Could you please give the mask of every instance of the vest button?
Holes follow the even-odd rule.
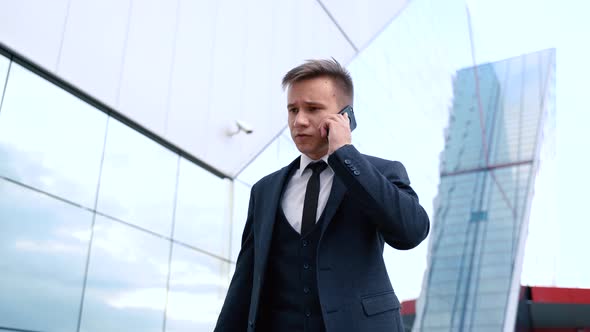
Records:
[[[311,315],[311,313],[308,309],[307,311],[306,309],[305,314],[306,317],[310,317]]]
[[[305,288],[303,290],[305,294],[308,294],[310,291],[311,290],[307,287],[303,287]]]
[[[303,267],[305,268],[303,269],[307,269],[306,270],[310,268],[308,267],[310,267],[308,263],[304,263]]]
[[[307,240],[302,240],[302,246],[305,247],[309,245],[307,244],[309,244]]]

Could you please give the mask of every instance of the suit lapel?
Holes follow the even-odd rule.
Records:
[[[289,165],[285,167],[275,174],[272,179],[269,179],[267,186],[260,188],[265,192],[260,196],[264,199],[262,203],[259,236],[259,245],[260,253],[256,255],[263,260],[262,267],[265,267],[269,249],[270,249],[271,240],[278,207],[281,203],[282,192],[285,184],[289,177],[293,168],[297,168],[300,162],[300,157],[298,157]]]
[[[322,229],[321,231],[322,235],[334,216],[347,190],[343,182],[335,175],[333,179],[333,182],[330,194],[324,212],[324,217],[325,219],[322,225]]]

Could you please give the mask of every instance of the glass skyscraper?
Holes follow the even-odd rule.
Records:
[[[446,135],[445,147],[441,158],[439,191],[436,200],[428,258],[428,265],[423,282],[422,293],[418,301],[413,331],[514,331],[528,221],[545,126],[551,126],[546,120],[554,111],[555,50],[551,49],[494,63],[458,70],[454,83],[454,98]]]

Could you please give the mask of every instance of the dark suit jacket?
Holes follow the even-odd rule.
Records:
[[[378,332],[403,331],[399,309],[400,305],[391,285],[382,256],[384,243],[398,249],[412,249],[425,239],[429,231],[429,219],[412,188],[404,167],[401,163],[360,154],[352,145],[347,145],[334,152],[327,161],[335,173],[332,189],[324,213],[325,221],[322,226],[316,261],[318,291],[327,332],[367,331]],[[255,331],[261,290],[264,280],[273,227],[283,188],[292,167],[298,167],[299,157],[288,166],[263,178],[252,187],[248,214],[236,267],[215,331],[223,332]],[[392,273],[404,273],[402,267]]]

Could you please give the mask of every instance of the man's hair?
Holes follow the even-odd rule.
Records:
[[[331,78],[335,84],[347,98],[349,103],[352,104],[354,93],[354,89],[351,76],[347,69],[342,66],[333,58],[331,59],[326,59],[306,60],[305,63],[298,66],[290,70],[283,78],[282,83],[283,89],[297,82],[324,76]]]

